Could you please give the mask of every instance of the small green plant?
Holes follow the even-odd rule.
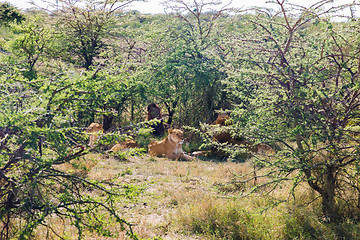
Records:
[[[128,175],[132,175],[133,173],[131,168],[128,168],[128,169],[122,172],[121,175],[122,176]]]
[[[110,156],[112,156],[116,158],[121,161],[128,161],[130,157],[141,156],[143,156],[146,151],[144,148],[131,148],[120,151],[116,153],[110,153]]]
[[[102,135],[99,141],[99,144],[102,146],[112,146],[117,143],[127,141],[125,140],[129,139],[129,136],[122,134],[118,132],[113,132],[109,133]]]
[[[138,197],[144,191],[145,187],[143,186],[139,186],[132,184],[124,184],[122,187],[123,191],[122,194],[126,199],[130,199],[132,200]]]
[[[138,130],[138,134],[136,139],[139,146],[143,148],[147,148],[148,144],[152,141],[150,137],[153,130],[152,128],[148,128],[144,127],[145,128],[141,128]]]
[[[148,160],[148,161],[153,162],[157,162],[157,159],[153,157],[150,157]]]

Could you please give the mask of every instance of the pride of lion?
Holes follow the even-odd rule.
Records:
[[[182,150],[183,138],[183,131],[179,129],[169,129],[167,137],[160,141],[153,141],[148,146],[148,153],[152,156],[166,157],[172,159],[191,160],[195,158],[193,156],[206,156],[209,152],[213,152],[213,154],[221,154],[221,150],[214,149],[210,151],[200,151],[192,153],[192,156],[188,155]],[[242,138],[231,136],[229,132],[225,129],[213,135],[213,141],[235,145],[241,145],[246,147],[251,152],[255,154],[261,154],[274,151],[271,147],[265,144],[254,144]],[[98,123],[91,123],[86,132],[90,135],[89,145],[92,149],[96,147],[101,134],[103,133],[103,125]],[[128,140],[124,142],[116,144],[106,152],[113,152],[115,153],[130,148],[136,148],[140,146],[133,140]],[[231,120],[228,114],[220,114],[216,120],[212,125],[217,125],[224,128],[227,125],[231,125]],[[148,108],[148,115],[152,113],[153,108]],[[157,110],[160,108],[155,105]]]

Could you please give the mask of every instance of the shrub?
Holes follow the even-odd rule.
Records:
[[[284,239],[307,239],[305,240],[314,239],[324,239],[328,240],[345,239],[359,239],[360,237],[359,223],[353,220],[346,219],[346,220],[339,222],[330,222],[326,219],[320,216],[313,212],[307,210],[303,208],[298,208],[291,212],[288,217],[289,217],[285,222],[283,230]]]

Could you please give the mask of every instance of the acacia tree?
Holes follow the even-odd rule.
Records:
[[[317,193],[321,200],[322,211],[329,220],[334,221],[347,214],[355,214],[359,212],[360,197],[359,178],[359,133],[349,126],[357,119],[360,105],[359,64],[360,54],[358,42],[358,26],[355,21],[343,22],[330,22],[328,15],[346,7],[334,7],[324,10],[328,1],[321,1],[308,8],[292,5],[280,0],[276,0],[278,11],[258,10],[248,23],[248,30],[233,40],[236,44],[235,59],[232,77],[238,81],[229,81],[229,89],[240,99],[245,99],[249,105],[236,108],[232,116],[241,134],[255,141],[264,141],[277,143],[279,150],[274,160],[255,160],[255,166],[269,170],[267,175],[257,177],[268,179],[276,186],[283,181],[294,181],[293,194],[295,188],[304,182]],[[251,89],[245,97],[238,89]]]
[[[94,63],[94,61],[105,48],[104,38],[108,32],[110,24],[114,15],[121,9],[135,0],[127,0],[129,1],[117,0],[113,1],[107,0],[101,1],[79,0],[60,0],[58,4],[53,6],[54,10],[51,11],[52,14],[58,17],[58,21],[57,26],[60,30],[60,38],[68,55],[65,57],[71,61],[79,63],[88,70]]]
[[[18,22],[25,20],[25,18],[15,7],[10,4],[5,2],[0,4],[0,24],[2,24],[6,25],[10,23],[15,21]]]
[[[131,227],[117,214],[114,203],[121,190],[115,188],[110,184],[91,181],[80,175],[70,173],[60,170],[60,165],[80,158],[87,153],[84,142],[83,128],[71,127],[72,111],[68,106],[72,106],[77,97],[85,93],[76,91],[81,83],[75,79],[57,79],[53,82],[38,78],[32,82],[21,77],[18,73],[11,74],[1,74],[0,79],[0,199],[0,239],[26,239],[31,238],[38,227],[42,226],[55,235],[62,238],[61,233],[54,230],[47,220],[55,216],[65,222],[70,222],[77,231],[78,238],[82,237],[85,228],[104,236],[116,236],[117,233],[112,233],[106,230],[102,218],[112,219],[132,236]],[[103,193],[102,197],[93,197],[86,193],[90,188]]]
[[[97,74],[95,81],[102,82],[102,96],[97,103],[103,110],[112,109],[112,112],[107,111],[105,119],[113,120],[117,120],[123,124],[136,121],[142,121],[144,116],[144,105],[143,100],[145,97],[144,91],[145,86],[143,85],[142,81],[138,81],[137,74],[142,65],[146,64],[145,60],[146,52],[145,45],[142,38],[144,33],[155,16],[141,14],[135,11],[118,14],[114,19],[114,23],[109,34],[109,38],[106,40],[108,45],[106,50],[101,55],[101,59],[104,69]]]
[[[109,130],[115,119],[118,123],[126,124],[132,121],[140,119],[134,113],[139,93],[142,87],[137,81],[130,76],[124,71],[113,73],[107,69],[103,71],[90,71],[79,78],[79,81],[84,81],[76,87],[76,91],[73,92],[74,95],[79,97],[78,101],[70,101],[67,107],[74,110],[79,115],[74,117],[74,119],[78,125],[86,126],[95,120],[96,115],[102,118],[103,127],[105,131]]]
[[[226,78],[226,74],[222,69],[223,65],[218,58],[218,53],[223,51],[219,45],[219,41],[222,29],[221,20],[227,10],[225,6],[219,10],[211,11],[211,8],[219,4],[219,2],[213,1],[167,1],[168,6],[172,11],[160,24],[156,25],[157,30],[150,34],[148,40],[150,40],[148,51],[150,64],[148,65],[145,73],[155,99],[166,106],[169,116],[169,120],[171,123],[173,115],[177,112],[178,121],[182,124],[196,124],[200,121],[205,121],[209,122],[213,120],[216,110],[226,106],[227,102],[226,95],[222,93],[223,88],[222,81]]]
[[[138,96],[134,93],[136,88],[130,80],[129,74],[131,66],[127,65],[126,57],[117,46],[118,42],[124,41],[116,35],[127,34],[122,32],[123,29],[115,24],[115,22],[120,25],[127,22],[127,14],[120,14],[123,8],[135,0],[124,1],[120,0],[112,1],[83,1],[63,0],[52,6],[51,10],[43,9],[50,13],[47,17],[47,21],[54,24],[53,26],[56,31],[51,40],[53,46],[50,52],[51,56],[58,60],[60,55],[64,60],[74,63],[77,67],[81,66],[89,70],[84,76],[80,77],[86,79],[81,87],[75,86],[73,95],[77,100],[73,101],[74,106],[66,106],[73,110],[73,120],[75,124],[79,124],[83,126],[94,121],[96,117],[100,115],[104,125],[104,129],[108,130],[116,117],[119,116],[122,111],[128,107],[127,103],[134,100]],[[97,65],[96,71],[89,69],[94,65]]]
[[[46,52],[46,50],[51,48],[52,42],[52,37],[54,32],[43,24],[44,19],[40,17],[33,17],[29,16],[22,24],[13,24],[13,30],[18,36],[12,41],[12,50],[17,57],[25,58],[25,64],[27,71],[25,75],[30,78],[35,77],[35,65],[38,61],[41,56]]]

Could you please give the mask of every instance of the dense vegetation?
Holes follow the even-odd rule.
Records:
[[[359,159],[360,55],[359,41],[360,29],[359,20],[354,15],[355,6],[328,6],[328,1],[321,1],[307,8],[276,0],[276,9],[253,9],[238,11],[224,7],[212,1],[167,1],[170,14],[145,15],[135,11],[122,11],[128,2],[119,1],[71,1],[60,0],[60,4],[50,10],[35,9],[22,12],[6,3],[0,5],[0,187],[0,239],[14,238],[29,239],[38,226],[47,226],[47,218],[54,216],[70,220],[78,230],[79,237],[85,229],[91,229],[102,235],[109,236],[115,235],[104,228],[103,214],[108,213],[134,238],[131,226],[117,212],[113,203],[118,195],[119,187],[109,183],[91,181],[85,177],[60,171],[59,165],[76,160],[94,150],[87,147],[86,127],[93,122],[102,122],[105,130],[111,132],[107,140],[111,142],[130,135],[146,146],[148,133],[143,128],[148,104],[155,103],[162,107],[167,123],[177,127],[184,127],[194,132],[191,150],[220,148],[229,155],[229,161],[239,159],[247,149],[243,146],[215,145],[211,140],[215,130],[207,125],[212,123],[220,112],[230,113],[232,125],[226,127],[232,135],[254,143],[266,143],[276,151],[272,156],[254,157],[246,160],[252,163],[254,174],[237,176],[236,183],[245,183],[250,180],[263,179],[251,192],[268,185],[274,190],[282,186],[283,182],[293,182],[288,196],[296,197],[296,188],[304,184],[315,192],[309,203],[320,202],[320,217],[332,225],[346,220],[357,221],[360,213]],[[88,187],[102,192],[97,199],[82,193]],[[343,14],[344,9],[352,13],[348,18],[336,18],[332,16]]]

